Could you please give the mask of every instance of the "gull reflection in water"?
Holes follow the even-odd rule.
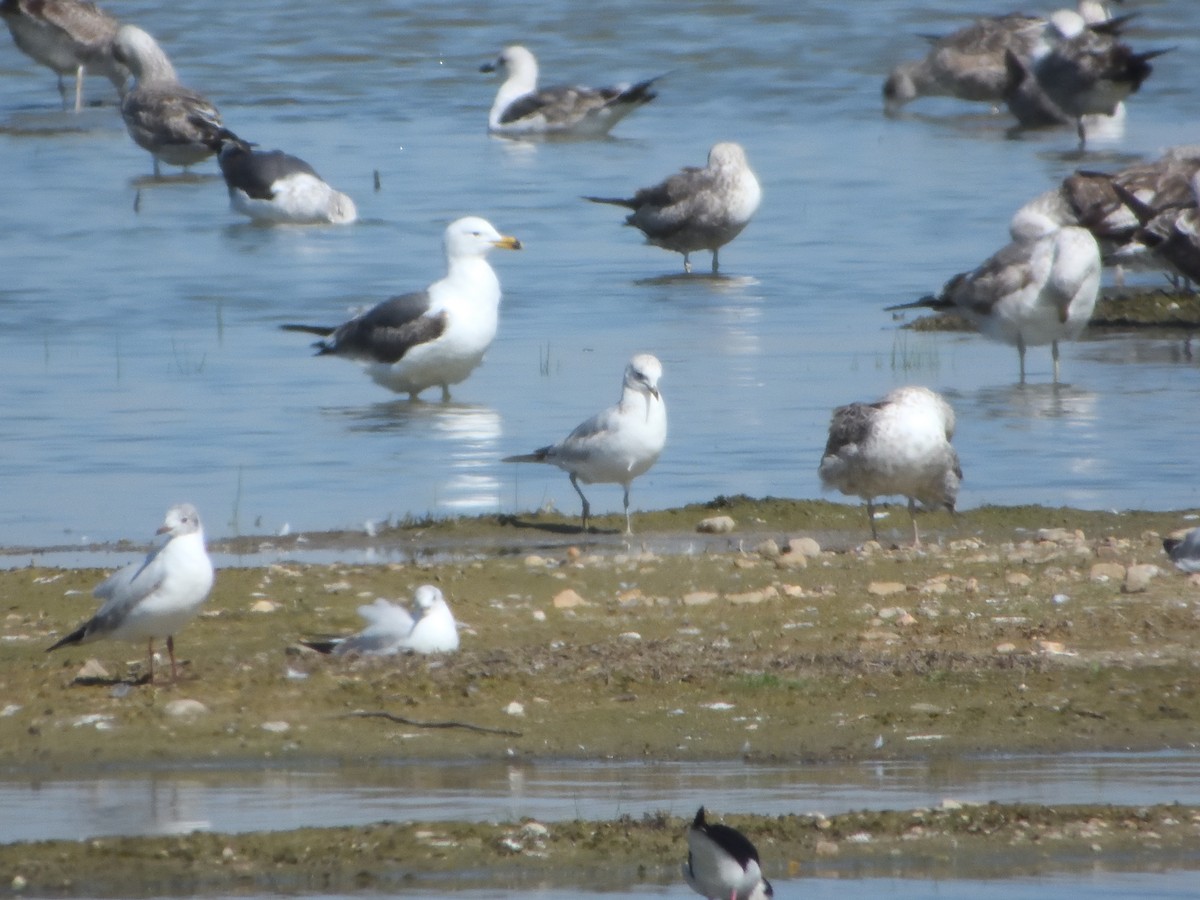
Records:
[[[396,400],[362,408],[336,410],[353,421],[348,429],[353,432],[410,434],[420,438],[422,450],[415,450],[401,446],[397,452],[406,457],[424,457],[437,463],[427,471],[431,473],[448,471],[448,477],[437,486],[437,506],[458,511],[473,511],[496,508],[499,502],[500,483],[496,475],[502,425],[501,416],[488,406],[457,403],[429,403]]]
[[[1098,418],[1098,394],[1067,384],[1057,383],[1027,384],[982,389],[975,394],[974,402],[985,419],[1071,419],[1073,424],[1095,423]]]

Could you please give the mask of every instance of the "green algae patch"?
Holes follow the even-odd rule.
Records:
[[[60,771],[146,763],[173,766],[215,762],[302,765],[305,760],[595,758],[819,760],[929,756],[967,753],[1192,747],[1200,714],[1200,583],[1169,566],[1159,538],[1185,521],[1179,513],[1109,513],[1035,507],[995,507],[926,517],[927,546],[864,544],[865,514],[858,506],[740,497],[646,516],[646,530],[629,542],[609,535],[513,539],[504,521],[470,520],[459,526],[473,537],[442,545],[435,560],[370,565],[289,563],[221,570],[206,610],[176,637],[184,664],[179,683],[133,684],[144,665],[145,646],[108,642],[44,651],[94,610],[89,591],[105,572],[30,568],[0,572],[6,642],[0,665],[0,756],[11,771]],[[380,596],[403,601],[424,581],[442,587],[460,624],[462,650],[448,656],[347,659],[324,656],[303,645],[304,638],[349,633],[363,627],[355,608]],[[738,522],[731,535],[696,535],[695,522],[717,512]],[[891,506],[881,533],[907,541],[907,511]],[[388,533],[370,539],[382,548],[414,537]],[[663,521],[688,531],[655,529]]]
[[[112,896],[127,897],[270,891],[283,892],[420,889],[452,890],[506,887],[570,888],[678,882],[688,820],[660,813],[614,821],[542,823],[526,820],[508,824],[412,823],[231,835],[200,833],[184,836],[35,842],[0,846],[0,869],[5,887],[16,885],[28,895]],[[777,883],[809,877],[1004,877],[1050,871],[1088,871],[1101,862],[1107,870],[1200,867],[1200,809],[1175,805],[1134,808],[1103,806],[970,805],[946,801],[933,808],[855,812],[838,815],[733,816],[724,820],[745,833],[757,845],[767,875]]]

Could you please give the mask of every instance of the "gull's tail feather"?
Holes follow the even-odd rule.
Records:
[[[616,205],[632,209],[637,209],[637,204],[632,199],[618,198],[606,198],[591,196],[584,196],[581,198],[591,202],[605,204]]]
[[[87,625],[85,624],[61,639],[53,645],[47,648],[46,652],[50,652],[65,645],[74,644],[78,644],[82,642],[87,633]]]
[[[289,323],[280,326],[281,330],[306,333],[322,336],[329,336],[336,330],[336,326],[323,326]]]
[[[531,453],[509,456],[502,459],[501,461],[507,463],[546,462],[552,448],[550,445],[539,449]]]
[[[344,639],[340,638],[333,638],[329,639],[324,639],[300,640],[299,643],[322,654],[331,654],[337,646],[341,644]]]
[[[1139,13],[1131,13],[1119,16],[1115,16],[1103,21],[1088,24],[1087,28],[1094,33],[1115,37],[1121,36],[1125,25],[1131,21],[1139,17]]]
[[[625,89],[615,98],[614,102],[618,103],[638,105],[648,103],[657,98],[657,94],[652,88],[654,83],[663,76],[661,75],[638,82]]]

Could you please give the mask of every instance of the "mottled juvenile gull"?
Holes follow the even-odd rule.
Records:
[[[657,387],[663,371],[660,361],[650,354],[638,354],[632,358],[625,370],[621,397],[618,403],[583,422],[561,441],[527,454],[505,457],[503,462],[535,462],[552,464],[569,473],[571,483],[582,500],[582,530],[587,533],[590,506],[578,483],[619,483],[625,488],[623,498],[627,533],[632,533],[629,506],[630,487],[633,480],[648,470],[656,461],[664,448],[667,435],[666,406]]]
[[[327,641],[303,641],[307,646],[336,655],[370,655],[387,656],[410,652],[424,654],[453,652],[458,649],[459,641],[456,623],[441,590],[431,584],[419,586],[414,595],[414,607],[412,611],[381,598],[358,608],[358,612],[369,624],[363,631],[349,637]]]
[[[929,507],[943,507],[953,512],[962,476],[958,456],[951,444],[956,422],[952,408],[939,394],[924,387],[909,386],[896,389],[875,403],[852,403],[833,410],[827,444],[818,470],[823,487],[865,498],[872,538],[878,540],[874,512],[874,498],[886,495],[907,496],[915,548],[921,546],[916,519],[916,500]]]
[[[316,334],[329,338],[315,343],[319,355],[336,355],[359,362],[375,382],[398,393],[407,393],[414,399],[428,387],[441,386],[443,402],[450,400],[449,386],[464,381],[479,364],[496,334],[501,291],[498,279],[485,257],[493,248],[521,249],[518,239],[501,235],[488,221],[477,217],[465,217],[450,224],[444,234],[447,275],[424,290],[392,297],[337,327],[290,324],[282,326],[286,330]]]
[[[8,26],[17,47],[29,57],[56,72],[58,89],[65,109],[68,104],[63,75],[73,76],[75,80],[74,111],[79,112],[82,108],[83,81],[85,72],[105,76],[122,93],[130,71],[113,57],[113,42],[119,27],[117,19],[87,0],[0,0],[0,16]]]
[[[133,563],[115,572],[93,590],[94,596],[105,602],[89,621],[48,648],[48,652],[66,645],[78,645],[101,639],[148,641],[148,680],[153,681],[153,645],[155,638],[165,638],[171,663],[172,681],[178,676],[172,636],[193,618],[210,592],[214,579],[213,567],[207,553],[201,521],[194,506],[184,503],[170,507],[157,534],[166,536],[165,542],[158,545],[139,563]]]
[[[765,900],[774,896],[771,884],[762,874],[758,852],[751,841],[735,828],[721,824],[711,824],[706,821],[705,810],[701,805],[687,833],[688,857],[682,868],[685,880],[694,891],[709,900]]]
[[[1200,282],[1200,171],[1191,178],[1192,201],[1189,205],[1160,207],[1142,202],[1133,192],[1116,181],[1112,186],[1124,204],[1137,216],[1141,226],[1134,232],[1132,240],[1111,255],[1110,260],[1120,262],[1128,255],[1140,260],[1147,250],[1164,263],[1173,272],[1194,285]]]
[[[712,251],[712,272],[718,272],[718,250],[739,235],[750,221],[761,201],[761,187],[747,161],[743,148],[738,143],[722,142],[711,147],[705,168],[687,167],[659,184],[638,190],[631,199],[584,197],[593,202],[623,206],[633,210],[624,223],[642,230],[649,243],[683,255],[685,272],[691,272],[689,256],[692,251],[708,250]]]
[[[328,185],[307,162],[278,150],[266,152],[254,150],[252,145],[224,130],[217,139],[218,162],[228,189],[231,208],[257,222],[267,224],[347,224],[357,220],[357,210],[351,198]]]
[[[153,155],[155,176],[160,176],[160,162],[186,168],[212,155],[222,132],[220,114],[214,105],[199,93],[180,84],[173,66],[166,54],[151,35],[136,26],[124,25],[118,30],[113,51],[117,60],[128,66],[136,80],[136,86],[126,93],[120,108],[131,139]]]
[[[1176,567],[1185,572],[1194,573],[1200,572],[1200,528],[1193,528],[1185,533],[1182,538],[1168,537],[1163,540],[1164,549]]]
[[[1027,346],[1051,344],[1055,383],[1060,379],[1059,340],[1076,339],[1085,328],[1093,312],[1099,290],[1101,271],[1100,249],[1090,232],[1080,227],[1056,227],[1048,223],[1029,220],[1029,229],[972,271],[958,274],[948,281],[938,295],[886,308],[892,310],[926,307],[940,311],[955,310],[973,323],[984,335],[1014,345],[1018,348],[1021,383],[1025,382],[1025,355]]]
[[[489,130],[494,133],[512,135],[563,134],[591,136],[604,135],[619,121],[636,108],[653,100],[656,96],[652,89],[654,78],[632,84],[598,88],[579,86],[557,86],[538,89],[538,64],[533,54],[523,46],[514,45],[505,48],[495,61],[482,65],[480,71],[487,73],[505,69],[508,76],[499,89],[489,115]]]

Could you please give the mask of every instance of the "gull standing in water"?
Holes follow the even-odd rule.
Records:
[[[251,145],[225,129],[215,140],[218,162],[228,190],[231,208],[261,224],[348,224],[357,220],[357,210],[351,198],[328,185],[307,162],[278,150],[267,152],[254,150]]]
[[[130,71],[113,57],[113,42],[119,27],[118,19],[86,0],[0,0],[0,16],[8,26],[17,47],[29,57],[56,72],[58,89],[65,109],[68,105],[63,75],[73,76],[75,80],[74,111],[81,112],[84,72],[106,76],[122,94]]]
[[[489,114],[489,130],[497,134],[517,136],[555,134],[585,136],[602,136],[634,109],[651,101],[657,96],[652,89],[655,78],[628,85],[594,88],[579,86],[557,86],[538,89],[538,64],[533,54],[523,46],[513,45],[505,48],[495,61],[482,65],[480,71],[487,73],[505,70],[508,75],[498,92]]]
[[[1078,227],[1058,227],[1049,222],[1030,219],[1023,223],[1029,231],[1016,235],[1014,240],[972,271],[958,274],[948,281],[938,295],[886,308],[895,310],[925,307],[941,311],[956,310],[987,336],[1018,347],[1021,383],[1025,381],[1026,346],[1051,344],[1055,383],[1060,380],[1059,340],[1079,338],[1094,309],[1100,286],[1101,260],[1098,244],[1088,230]]]
[[[579,425],[563,440],[528,454],[505,457],[503,462],[532,462],[553,464],[569,473],[571,483],[582,500],[582,531],[587,533],[590,506],[578,483],[617,483],[622,485],[627,535],[632,533],[629,505],[630,486],[633,480],[650,469],[664,449],[667,433],[667,421],[665,405],[658,388],[662,372],[661,361],[649,354],[638,354],[632,358],[625,370],[621,398],[617,404],[597,414]]]
[[[459,641],[456,623],[441,590],[432,585],[424,584],[415,591],[413,612],[381,598],[358,608],[358,612],[369,624],[364,630],[350,637],[328,641],[305,641],[306,646],[338,656],[353,654],[389,656],[407,652],[426,654],[453,652],[458,649]]]
[[[186,168],[213,155],[222,133],[221,117],[215,106],[199,93],[180,84],[174,68],[166,54],[152,36],[136,26],[124,25],[118,31],[114,43],[114,55],[118,61],[128,66],[136,81],[135,87],[126,93],[121,106],[122,117],[133,141],[153,155],[155,177],[160,176],[160,162]]]
[[[759,855],[752,842],[736,829],[722,824],[708,824],[703,805],[698,811],[687,833],[688,857],[683,866],[683,874],[686,882],[694,891],[709,900],[765,900],[774,896],[772,885],[762,874]]]
[[[480,217],[465,217],[451,223],[443,235],[448,274],[425,290],[392,297],[338,327],[289,324],[282,329],[310,333],[329,338],[315,343],[319,355],[334,355],[360,362],[375,382],[398,393],[408,393],[414,401],[424,389],[440,385],[444,402],[450,399],[449,386],[464,381],[481,362],[496,333],[501,292],[499,280],[485,257],[493,249],[522,249],[519,239],[502,235],[489,223]]]
[[[954,510],[962,473],[957,454],[951,444],[956,422],[952,408],[939,394],[924,387],[908,386],[894,390],[875,403],[853,403],[833,410],[827,443],[818,471],[824,487],[865,498],[872,538],[878,540],[874,512],[874,497],[897,494],[907,496],[915,548],[920,546],[915,503]]]
[[[101,639],[148,641],[148,680],[153,681],[154,638],[165,638],[171,663],[172,681],[177,679],[173,635],[193,618],[210,592],[214,579],[214,570],[206,549],[201,521],[194,506],[184,503],[170,507],[157,534],[166,536],[165,542],[155,547],[142,562],[130,564],[114,573],[94,589],[93,596],[105,602],[89,621],[48,648],[48,652],[63,646],[84,644]]]
[[[743,149],[738,143],[722,142],[711,147],[705,168],[687,167],[659,184],[638,190],[631,199],[584,197],[593,202],[617,205],[633,210],[624,223],[642,230],[649,243],[683,255],[685,272],[691,272],[689,256],[692,251],[708,250],[712,251],[712,273],[718,273],[718,250],[738,236],[750,221],[761,201],[761,186],[749,166]]]

